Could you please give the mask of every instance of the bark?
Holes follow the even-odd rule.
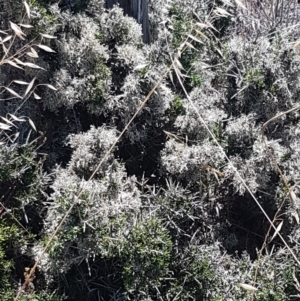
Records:
[[[150,43],[150,30],[149,26],[148,7],[148,0],[106,0],[106,6],[108,9],[113,7],[113,5],[119,4],[124,10],[124,14],[129,16],[135,18],[139,24],[142,24],[143,38],[144,43]]]

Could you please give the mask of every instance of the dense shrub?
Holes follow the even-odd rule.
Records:
[[[126,16],[119,5],[107,10],[104,0],[46,1],[31,1],[26,3],[6,1],[3,5],[3,27],[0,33],[2,44],[0,67],[1,94],[0,153],[0,292],[3,300],[10,300],[16,295],[35,262],[39,261],[34,276],[27,281],[20,300],[123,300],[298,300],[300,288],[299,283],[300,269],[294,259],[300,257],[299,246],[299,122],[300,68],[297,0],[250,1],[199,1],[192,0],[148,1],[152,44],[143,44],[142,27],[133,18]],[[119,136],[157,81],[161,82],[123,136]],[[3,43],[11,20],[22,28],[23,34],[11,28],[12,37]],[[274,232],[265,214],[273,220],[278,233]],[[41,68],[22,64],[27,61]],[[21,23],[32,24],[33,28],[24,27]],[[56,229],[60,229],[53,240],[52,235]],[[283,246],[283,237],[290,249]],[[43,249],[51,239],[48,249]]]

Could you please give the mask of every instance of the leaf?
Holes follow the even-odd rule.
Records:
[[[223,17],[233,16],[232,14],[228,13],[225,9],[218,7],[214,10],[214,11],[216,15]]]
[[[14,82],[21,85],[27,85],[30,83],[18,80],[14,80],[13,82]]]
[[[194,29],[197,33],[198,34],[205,39],[208,39],[202,32],[196,29]]]
[[[298,40],[294,43],[293,48],[298,49],[300,45],[300,40]]]
[[[34,94],[34,98],[38,100],[42,99],[41,98],[40,96],[35,93]]]
[[[8,50],[5,46],[6,45],[2,44],[3,51],[4,51],[7,56]]]
[[[54,53],[56,52],[49,47],[44,45],[38,44],[40,45],[35,45],[38,47],[42,49],[47,52],[51,52]]]
[[[41,34],[41,36],[49,39],[56,39],[57,37],[51,35],[45,34]]]
[[[292,215],[295,219],[297,224],[299,224],[300,222],[298,213],[295,211],[291,213],[293,214]]]
[[[188,37],[197,42],[201,44],[202,44],[204,43],[192,35],[190,34],[188,34]]]
[[[4,43],[8,41],[12,38],[11,34],[10,36],[8,36],[2,40],[2,43]]]
[[[7,123],[13,126],[16,126],[13,124],[14,123],[4,117],[1,116],[2,119]]]
[[[27,66],[31,68],[37,69],[41,69],[45,70],[45,69],[39,66],[32,63],[27,62],[22,64],[25,66]]]
[[[187,42],[186,41],[186,45],[190,48],[197,50],[193,45]]]
[[[20,60],[16,58],[14,59],[18,64],[23,65],[25,65],[23,64],[25,63]]]
[[[12,127],[8,125],[0,122],[0,129],[4,130],[8,130]]]
[[[251,285],[242,283],[239,283],[239,286],[244,289],[250,291],[257,291],[258,289]]]
[[[235,0],[236,5],[244,9],[246,9],[245,5],[239,0]]]
[[[23,98],[25,98],[32,88],[36,78],[33,78],[33,79],[29,84],[24,94]]]
[[[55,91],[57,91],[57,89],[53,86],[49,84],[43,84],[46,86],[51,89]]]
[[[219,32],[210,22],[206,21],[206,23],[208,26],[209,27],[217,32]]]
[[[33,28],[33,26],[28,24],[19,24],[21,23],[17,24],[21,27],[28,28]]]
[[[29,19],[30,19],[30,8],[27,2],[25,0],[23,3],[25,7],[26,12]]]
[[[172,71],[171,73],[171,69],[169,72],[169,76],[171,81],[173,84],[174,86],[173,76]]]
[[[9,114],[15,121],[22,122],[27,121],[24,119],[19,118],[14,115],[9,113]]]
[[[273,235],[270,241],[270,242],[274,239],[281,229],[283,224],[283,221],[281,221],[281,222],[277,227],[274,234]]]
[[[137,65],[134,69],[134,70],[138,71],[143,69],[149,65],[147,64],[141,64]]]
[[[30,47],[30,51],[32,52],[27,52],[26,54],[31,57],[36,58],[38,58],[39,57],[37,52],[36,51],[33,47]]]
[[[9,20],[11,28],[14,32],[16,36],[23,40],[25,40],[23,36],[26,36],[22,31],[20,27],[16,24],[10,21]]]
[[[290,194],[290,198],[291,198],[293,204],[295,204],[297,202],[297,198],[293,190],[290,189],[289,194]]]
[[[19,66],[15,63],[13,61],[7,60],[5,62],[12,66],[23,70],[23,68]]]
[[[21,99],[23,98],[17,93],[13,90],[9,88],[5,87],[5,89],[11,93],[13,95]]]
[[[38,58],[38,53],[37,52],[33,47],[30,47],[31,52],[37,56]]]
[[[196,25],[202,29],[205,28],[209,27],[210,26],[204,23],[197,22]]]
[[[34,130],[37,131],[35,125],[31,119],[29,117],[28,119],[29,123]]]
[[[174,59],[174,62],[176,66],[180,69],[183,69],[183,67],[179,60],[178,59]]]

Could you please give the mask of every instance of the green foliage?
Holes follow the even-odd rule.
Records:
[[[125,289],[130,293],[135,294],[141,292],[146,292],[150,294],[155,292],[155,286],[159,286],[161,282],[161,278],[168,277],[171,254],[172,243],[168,233],[159,220],[155,219],[150,219],[145,221],[137,223],[123,248],[122,254],[123,270],[123,278]]]
[[[190,298],[201,301],[204,300],[208,300],[207,296],[211,294],[218,285],[218,281],[216,275],[215,275],[213,266],[211,264],[210,254],[203,252],[195,246],[196,247],[187,248],[186,256],[178,266],[174,266],[175,270],[175,280],[172,284],[170,288],[169,294],[171,294],[175,297],[179,293],[181,300],[187,300]]]
[[[170,111],[171,116],[176,117],[181,114],[183,110],[182,99],[179,97],[181,96],[175,95],[172,103],[171,112]]]
[[[15,225],[9,226],[7,224],[4,220],[0,220],[0,288],[1,300],[5,301],[12,300],[14,296],[15,292],[14,287],[11,281],[10,277],[14,264],[12,258],[8,259],[8,255],[12,255],[9,253],[13,250],[13,246],[17,245],[17,243],[20,239],[20,230]]]

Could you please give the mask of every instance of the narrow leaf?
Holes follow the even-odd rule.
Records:
[[[56,39],[57,37],[51,35],[45,34],[41,34],[43,38],[44,37],[50,39]]]
[[[43,84],[46,86],[51,89],[55,91],[57,91],[57,89],[53,86],[49,84]]]
[[[23,65],[25,65],[23,64],[25,63],[20,60],[16,58],[14,59],[18,64]]]
[[[237,0],[235,0],[236,5],[242,8],[242,9],[246,9],[245,5],[241,2],[243,1]]]
[[[216,31],[217,32],[219,32],[211,23],[207,21],[206,23],[208,26],[209,27]]]
[[[187,42],[186,41],[186,45],[190,48],[197,50],[193,45]]]
[[[34,94],[34,98],[38,100],[42,99],[41,98],[40,96],[35,93]]]
[[[16,126],[12,123],[14,122],[12,122],[6,118],[1,116],[2,119],[7,123],[13,126]]]
[[[271,239],[270,242],[275,238],[281,229],[283,224],[283,220],[278,226],[276,229],[276,230]]]
[[[7,55],[8,51],[8,49],[4,46],[6,45],[2,44],[2,47],[5,54]]]
[[[258,289],[251,285],[242,283],[239,283],[239,286],[244,289],[250,291],[257,291]]]
[[[34,53],[30,52],[27,52],[26,55],[33,58],[38,58],[39,56]]]
[[[291,199],[294,204],[297,202],[297,198],[293,190],[291,190],[289,191],[290,197]]]
[[[147,64],[141,64],[137,65],[134,69],[134,70],[138,71],[143,69],[149,65]]]
[[[202,29],[205,28],[209,27],[210,26],[204,23],[197,22],[196,25]]]
[[[27,66],[31,68],[37,69],[41,69],[45,70],[45,69],[39,66],[32,63],[27,62],[22,64],[24,64],[24,66]]]
[[[33,26],[28,24],[19,24],[21,23],[17,24],[21,27],[28,28],[33,28]]]
[[[180,69],[183,69],[183,67],[179,60],[178,59],[174,59],[174,62],[176,66]]]
[[[197,33],[198,34],[205,39],[208,39],[202,32],[196,29],[194,29]]]
[[[49,47],[44,45],[38,44],[40,45],[35,45],[38,47],[42,49],[47,52],[51,52],[54,53],[56,52]]]
[[[30,47],[31,52],[37,56],[38,58],[38,53],[37,52],[33,47]]]
[[[188,34],[188,37],[197,42],[201,44],[202,44],[204,43],[192,35],[190,34]]]
[[[14,80],[13,82],[14,82],[21,85],[27,85],[30,83],[18,80]]]
[[[13,61],[7,60],[5,62],[12,66],[23,70],[23,68],[19,66],[15,63]]]
[[[31,119],[29,117],[28,119],[29,123],[34,130],[37,131],[35,125]]]
[[[20,122],[24,122],[26,120],[24,119],[19,118],[14,115],[9,113],[10,116],[16,121]]]
[[[8,130],[12,127],[8,125],[0,122],[0,129],[4,130]]]
[[[30,19],[30,8],[27,2],[25,0],[23,3],[25,7],[26,12],[29,19]]]
[[[173,75],[171,71],[170,72],[169,70],[169,75],[170,79],[174,86]]]
[[[22,32],[22,31],[20,27],[16,24],[10,21],[10,24],[11,28],[14,32],[16,36],[23,40],[24,40],[24,37],[22,37],[26,35]]]
[[[12,38],[12,36],[8,36],[2,40],[2,43],[4,43],[8,41]]]
[[[295,219],[297,224],[299,224],[300,222],[298,213],[295,211],[291,213],[293,214],[292,215]]]
[[[214,11],[216,15],[223,17],[233,16],[232,14],[228,13],[225,9],[218,7],[214,10]]]
[[[5,87],[5,89],[11,93],[13,95],[17,97],[22,99],[22,97],[17,93],[13,90],[9,88]]]
[[[23,98],[25,98],[32,88],[34,84],[36,78],[33,78],[33,79],[29,84],[24,94]]]

